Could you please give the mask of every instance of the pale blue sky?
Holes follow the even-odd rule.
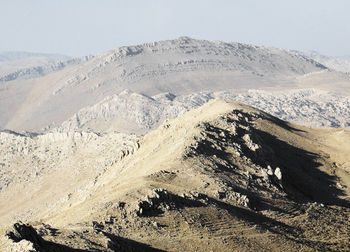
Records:
[[[341,56],[350,55],[350,0],[217,0],[68,0],[0,0],[0,51],[17,50],[78,55],[94,54],[122,46],[167,39],[172,39],[183,35],[201,39],[233,41],[269,46],[293,49],[315,50],[328,55]]]

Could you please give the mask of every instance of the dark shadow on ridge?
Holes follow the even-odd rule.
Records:
[[[137,251],[144,252],[164,252],[164,250],[153,248],[151,246],[125,238],[117,236],[113,234],[105,232],[102,233],[110,239],[108,243],[108,248],[114,250],[112,251],[139,252]]]
[[[278,166],[282,173],[282,179],[281,184],[288,197],[298,202],[312,201],[316,201],[320,203],[331,204],[350,208],[350,202],[339,197],[345,196],[344,192],[336,187],[337,177],[327,174],[319,169],[324,165],[329,165],[327,160],[317,154],[294,146],[265,131],[254,128],[252,123],[244,121],[244,117],[238,121],[246,126],[250,126],[251,135],[253,142],[257,142],[262,145],[258,150],[253,151],[246,146],[242,137],[245,132],[241,129],[237,129],[238,136],[232,134],[228,131],[206,123],[205,127],[207,134],[206,139],[199,141],[197,147],[192,147],[192,151],[186,157],[193,157],[197,155],[202,155],[206,157],[216,157],[235,166],[240,164],[233,164],[230,160],[236,158],[230,153],[225,149],[234,143],[238,143],[241,147],[242,152],[255,164],[265,168],[269,165],[274,169]],[[231,167],[218,163],[214,163],[217,167],[215,172],[220,171],[223,173],[231,174],[236,172]],[[272,120],[280,126],[289,131],[297,131],[299,130],[291,127],[285,122],[276,118],[272,117],[267,120]],[[225,134],[225,141],[216,137],[223,130]],[[238,110],[236,113],[240,113],[244,116],[252,119],[252,115]],[[217,149],[211,145],[213,141],[222,149]],[[236,121],[228,118],[227,123]],[[272,176],[272,182],[276,182],[276,178]]]
[[[106,249],[91,249],[87,250],[83,249],[76,249],[68,246],[45,240],[37,233],[36,229],[29,225],[21,223],[15,223],[13,226],[13,230],[8,232],[7,235],[9,239],[16,243],[21,241],[26,240],[32,243],[35,251],[46,252],[72,252],[95,251],[106,251],[107,248],[116,251],[135,252],[142,251],[156,251],[160,252],[161,250],[150,247],[152,246],[135,241],[104,232],[102,233],[111,240],[108,243]],[[93,243],[98,246],[100,246],[99,244]]]
[[[327,246],[333,244],[330,242],[320,241],[316,241],[310,240],[303,238],[303,231],[297,228],[288,225],[281,222],[268,217],[256,212],[243,208],[237,207],[221,201],[219,201],[213,198],[208,198],[208,201],[212,204],[216,205],[218,208],[226,210],[230,215],[240,219],[245,222],[249,225],[257,225],[263,229],[263,230],[267,230],[274,234],[281,235],[287,239],[300,244],[306,244],[317,251],[321,251],[328,247]],[[331,251],[330,249],[327,250]]]
[[[320,167],[323,166],[321,157],[317,154],[293,146],[264,131],[253,129],[254,133],[260,137],[264,144],[263,148],[259,154],[251,157],[253,161],[263,167],[269,165],[275,168],[280,167],[282,174],[282,185],[287,194],[296,200],[305,198],[312,201],[316,201],[321,203],[332,204],[349,208],[350,206],[350,202],[339,198],[339,196],[345,196],[344,192],[336,187],[336,176],[332,176],[320,170]]]

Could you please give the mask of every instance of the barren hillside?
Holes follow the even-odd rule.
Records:
[[[18,224],[12,228],[3,228],[3,234],[8,233],[1,240],[3,250],[11,248],[23,251],[25,247],[40,251],[77,251],[81,250],[98,251],[233,251],[285,251],[292,250],[313,251],[317,250],[348,251],[350,242],[349,216],[350,212],[349,142],[350,132],[345,129],[312,129],[284,122],[264,112],[242,104],[225,100],[214,100],[175,119],[165,121],[159,128],[150,132],[140,139],[129,155],[108,164],[90,186],[80,190],[78,185],[83,186],[87,180],[80,172],[74,173],[78,167],[69,161],[64,169],[45,175],[45,183],[34,183],[26,180],[21,185],[23,194],[19,194],[16,187],[7,186],[0,194],[1,202],[8,202],[2,208],[2,220],[20,216],[28,221],[30,226]],[[92,137],[94,146],[104,143],[108,148],[87,148],[90,152],[77,151],[73,158],[88,168],[95,158],[110,149],[109,134]],[[17,136],[12,133],[2,133],[4,137],[10,138],[10,143],[26,141],[28,146],[34,146],[35,142],[42,141],[40,136]],[[59,188],[67,194],[66,199],[55,206],[49,205],[51,195],[55,195],[53,188]],[[47,209],[32,216],[23,210],[34,205],[39,209]],[[55,145],[49,143],[46,150],[39,153],[50,155],[55,152]],[[70,176],[65,169],[76,175],[71,179],[82,182],[68,188]],[[15,148],[7,156],[19,155],[19,150]],[[57,144],[57,139],[42,137]],[[57,183],[61,186],[49,187]],[[9,151],[7,146],[2,152]],[[22,206],[16,208],[16,202]]]
[[[77,65],[66,67],[60,71],[35,79],[22,81],[18,80],[0,83],[0,128],[18,131],[41,131],[51,125],[58,126],[82,109],[96,105],[108,98],[119,94],[126,89],[149,97],[163,93],[171,93],[177,96],[182,95],[188,95],[200,92],[213,92],[224,91],[237,93],[251,89],[296,89],[313,88],[340,93],[345,96],[349,96],[349,76],[344,74],[329,70],[324,66],[311,59],[296,53],[280,49],[268,48],[236,43],[228,43],[217,41],[198,40],[184,37],[173,40],[163,41],[134,46],[120,47],[97,56]]]

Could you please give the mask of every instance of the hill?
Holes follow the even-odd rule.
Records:
[[[214,92],[223,91],[237,93],[253,89],[282,90],[312,88],[349,95],[348,88],[350,81],[348,75],[329,70],[319,63],[302,55],[285,50],[261,47],[238,43],[228,43],[217,41],[198,40],[184,37],[173,40],[161,41],[141,45],[120,47],[102,54],[76,65],[66,67],[61,70],[33,80],[17,80],[0,83],[0,128],[18,131],[29,131],[42,132],[49,127],[58,127],[82,109],[96,105],[105,99],[118,95],[127,89],[134,93],[150,97],[164,93],[170,93],[176,96],[193,94],[201,92]]]
[[[140,138],[132,149],[105,167],[91,184],[83,174],[91,169],[94,159],[110,149],[109,134],[92,137],[96,147],[102,144],[107,148],[88,148],[89,153],[78,151],[73,154],[78,162],[83,162],[79,169],[72,161],[48,175],[42,181],[40,177],[18,184],[26,194],[18,194],[17,185],[10,185],[0,193],[0,202],[8,202],[2,206],[1,221],[23,218],[30,224],[16,224],[12,230],[4,228],[3,232],[9,234],[1,239],[3,248],[19,248],[30,247],[48,251],[73,249],[103,251],[196,251],[211,250],[215,251],[250,250],[274,251],[299,250],[312,251],[317,250],[348,251],[350,231],[348,225],[350,211],[349,142],[350,132],[345,129],[312,129],[284,122],[266,113],[243,104],[226,100],[215,100],[171,120],[167,120],[157,129]],[[16,142],[38,141],[42,138],[50,142],[56,139],[40,136],[15,136],[8,132]],[[53,153],[56,147],[49,143],[41,155]],[[60,139],[69,150],[72,143],[72,137]],[[19,155],[22,149],[3,147],[13,155]],[[66,194],[63,201],[57,201],[56,196]],[[34,207],[40,210],[34,215],[29,210]],[[33,155],[39,156],[37,147]],[[76,186],[70,182],[79,181]],[[78,184],[84,188],[80,191]]]

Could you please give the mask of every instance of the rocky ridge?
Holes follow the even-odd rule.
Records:
[[[347,131],[338,131],[333,129],[315,130],[287,123],[263,112],[239,103],[221,100],[216,100],[171,120],[167,120],[156,130],[150,132],[139,140],[139,148],[132,154],[111,165],[89,189],[90,195],[74,205],[76,192],[64,203],[39,221],[30,223],[45,241],[75,249],[106,251],[124,250],[161,251],[184,249],[188,251],[215,249],[222,251],[264,249],[268,251],[279,249],[303,250],[312,251],[326,248],[332,251],[348,250],[350,229],[346,225],[349,214],[349,180],[341,164],[335,165],[333,155],[335,151],[327,146],[320,136],[326,137],[332,133],[347,135]],[[345,156],[350,146],[345,147],[342,152]]]

